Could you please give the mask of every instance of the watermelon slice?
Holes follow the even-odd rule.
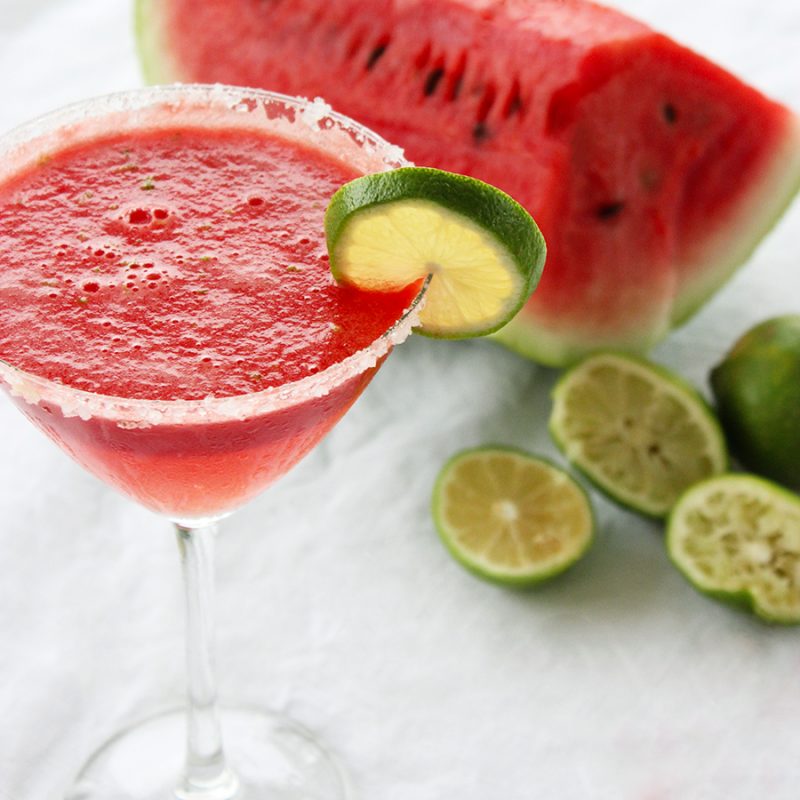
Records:
[[[320,96],[401,146],[413,162],[469,174],[500,187],[526,206],[539,224],[549,245],[548,263],[538,289],[524,310],[497,335],[505,344],[543,363],[560,366],[599,346],[645,351],[691,314],[745,261],[800,188],[800,126],[792,113],[703,58],[619,12],[581,0],[159,0],[138,0],[137,17],[140,50],[146,76],[152,82],[183,80],[258,86],[292,94]]]

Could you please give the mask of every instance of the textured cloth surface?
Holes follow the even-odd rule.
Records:
[[[364,800],[703,800],[794,799],[800,779],[800,633],[790,629],[772,629],[696,595],[666,560],[660,526],[614,508],[594,494],[600,531],[591,553],[569,575],[532,594],[506,592],[478,582],[452,562],[435,537],[427,508],[432,481],[444,458],[460,447],[490,442],[514,444],[558,458],[545,430],[554,375],[485,342],[453,344],[413,339],[394,353],[368,391],[329,438],[291,474],[224,525],[218,548],[218,662],[222,700],[253,702],[285,710],[318,732],[349,766]],[[176,547],[167,525],[85,474],[29,425],[4,397],[0,401],[0,784],[1,800],[45,800],[60,797],[89,751],[129,720],[183,699],[183,620]],[[121,0],[0,0],[0,131],[67,102],[140,84],[128,3]],[[800,17],[795,0],[619,0],[619,6],[710,56],[776,98],[800,108]],[[800,311],[800,204],[795,205],[749,263],[693,320],[653,353],[706,391],[706,373],[743,329],[772,314]]]

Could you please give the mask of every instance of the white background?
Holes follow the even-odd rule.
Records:
[[[600,527],[594,550],[570,574],[532,595],[506,592],[474,580],[450,560],[437,540],[427,511],[431,483],[444,458],[461,447],[497,440],[557,457],[545,429],[554,374],[488,343],[438,343],[415,338],[397,351],[342,425],[290,475],[225,524],[219,547],[219,664],[222,699],[245,700],[284,709],[318,731],[351,768],[364,800],[795,800],[800,784],[800,631],[771,628],[696,595],[666,561],[660,526],[616,509],[595,495]],[[0,407],[0,799],[11,800],[58,798],[92,748],[127,721],[158,707],[182,702],[182,612],[177,555],[167,524],[96,482],[35,431],[3,398]],[[119,0],[0,0],[0,130],[66,102],[139,84],[127,2]],[[618,0],[620,6],[720,62],[777,99],[800,108],[800,11],[795,0]],[[697,317],[653,353],[706,390],[706,373],[743,329],[772,314],[800,311],[800,202],[796,204],[746,267]]]

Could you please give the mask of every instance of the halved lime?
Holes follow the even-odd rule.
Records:
[[[336,280],[370,291],[395,291],[432,274],[420,320],[422,334],[449,339],[485,335],[496,331],[512,318],[529,297],[538,282],[545,259],[545,242],[537,226],[526,210],[502,191],[472,178],[435,169],[410,167],[364,176],[344,185],[333,196],[326,212],[325,224],[331,269]]]
[[[459,452],[444,465],[435,484],[432,501],[433,518],[442,541],[455,558],[477,575],[500,584],[516,586],[533,585],[562,572],[577,561],[590,545],[594,529],[594,518],[588,497],[580,485],[565,472],[542,459],[521,451],[503,447],[491,446]]]
[[[694,389],[668,370],[641,359],[617,352],[602,352],[589,357],[568,371],[557,384],[553,393],[554,405],[550,420],[550,434],[570,461],[614,501],[652,517],[665,517],[685,488],[700,480],[724,471],[728,463],[726,445],[719,425],[708,405]]]
[[[788,624],[800,624],[800,497],[767,480],[746,474],[729,474],[704,481],[692,487],[679,499],[668,520],[667,547],[672,562],[698,590],[713,597],[745,606],[766,620]]]

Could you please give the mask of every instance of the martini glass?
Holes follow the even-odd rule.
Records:
[[[117,734],[93,755],[67,795],[68,800],[234,800],[339,800],[353,795],[343,770],[306,729],[286,718],[256,709],[219,710],[213,668],[213,553],[217,522],[267,487],[314,447],[359,396],[392,348],[410,334],[425,287],[397,322],[365,348],[306,378],[245,395],[197,400],[141,400],[84,392],[21,370],[0,360],[0,383],[23,414],[92,474],[174,523],[183,567],[187,612],[187,708],[149,718]],[[73,105],[18,128],[0,139],[0,183],[52,151],[114,131],[135,133],[172,122],[217,130],[262,130],[331,155],[364,174],[404,165],[401,152],[355,122],[334,113],[323,104],[261,91],[217,86],[173,86],[130,91]]]

